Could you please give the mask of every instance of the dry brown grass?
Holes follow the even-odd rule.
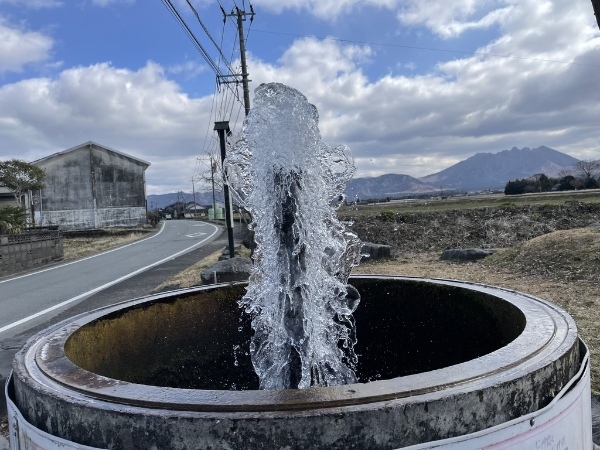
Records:
[[[201,284],[200,277],[201,272],[208,267],[216,263],[221,255],[224,247],[217,251],[181,272],[170,278],[155,288],[154,291],[159,291],[167,287],[182,288],[190,287]],[[251,251],[242,246],[240,250],[237,253],[241,256],[249,256]]]
[[[200,275],[201,271],[217,262],[222,253],[223,249],[221,249],[201,260],[157,286],[153,291],[160,291],[167,287],[184,288],[194,286],[200,284]]]
[[[64,257],[65,261],[77,259],[92,255],[109,249],[117,247],[148,237],[148,232],[132,232],[126,235],[94,237],[69,238],[63,240]]]
[[[487,265],[499,267],[509,267],[520,272],[535,275],[542,275],[550,279],[575,282],[584,281],[595,283],[600,283],[600,227],[567,230],[558,231],[534,238],[514,248],[502,251],[485,261]]]
[[[589,347],[591,356],[592,390],[595,395],[600,395],[600,286],[598,281],[571,281],[568,276],[561,278],[561,271],[553,272],[541,271],[537,273],[531,271],[526,273],[520,269],[521,265],[534,265],[533,261],[540,260],[540,247],[545,247],[545,242],[552,242],[557,252],[569,250],[572,254],[583,254],[600,244],[600,233],[576,230],[569,232],[558,232],[539,238],[538,242],[529,242],[512,251],[520,257],[518,266],[510,256],[500,254],[484,261],[459,263],[439,261],[439,253],[425,253],[405,254],[392,261],[367,263],[356,267],[353,273],[417,276],[460,280],[498,286],[523,292],[548,300],[565,309],[575,319],[580,335]],[[579,273],[597,273],[599,266],[598,260],[593,258],[581,258]],[[551,259],[551,252],[543,256]],[[566,269],[565,275],[573,273]],[[592,235],[593,241],[588,240]]]

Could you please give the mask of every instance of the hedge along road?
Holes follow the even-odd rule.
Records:
[[[12,336],[23,330],[47,321],[50,317],[98,292],[210,242],[218,236],[222,229],[212,224],[194,221],[165,221],[160,230],[150,237],[88,257],[0,281],[0,338]]]

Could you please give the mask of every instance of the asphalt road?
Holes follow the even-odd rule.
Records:
[[[92,257],[7,279],[0,280],[0,328],[4,328],[0,335],[0,415],[7,414],[4,399],[4,383],[10,372],[14,355],[30,337],[51,325],[83,312],[149,294],[159,285],[171,277],[218,250],[227,246],[227,236],[220,227],[210,224],[203,228],[198,226],[200,222],[186,221],[167,221],[161,231],[141,241]],[[53,306],[43,298],[49,296],[50,290],[36,285],[35,278],[54,273],[65,270],[71,273],[63,283],[69,284],[81,282],[79,292],[69,290],[70,294],[57,295]],[[20,316],[11,314],[12,319],[6,318],[5,309],[14,309],[14,303],[25,303],[24,297],[42,298],[36,311],[28,306],[23,309]],[[79,296],[78,299],[14,326],[10,325]],[[9,297],[7,286],[20,288],[12,291],[12,301],[4,299]],[[239,225],[236,233],[236,243],[240,242]],[[83,278],[96,279],[88,284],[83,282]],[[95,260],[94,268],[90,268],[87,261]],[[108,279],[104,274],[110,271],[114,278]],[[62,289],[62,284],[57,284],[56,290]],[[38,294],[29,293],[30,289]]]
[[[157,233],[145,239],[89,257],[0,281],[0,339],[7,337],[43,322],[73,304],[126,279],[176,257],[212,240],[220,231],[220,227],[198,221],[164,221],[161,228]]]

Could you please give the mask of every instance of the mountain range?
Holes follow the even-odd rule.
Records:
[[[507,182],[519,178],[526,178],[536,174],[543,173],[550,177],[555,177],[563,170],[570,170],[579,160],[566,154],[544,146],[532,149],[527,147],[520,149],[515,147],[495,153],[478,153],[439,172],[418,178],[403,174],[387,174],[376,177],[354,178],[347,185],[345,192],[348,200],[361,199],[395,197],[447,190],[455,190],[468,191],[490,189],[503,189]],[[149,209],[162,208],[177,201],[179,193],[147,196]],[[196,193],[196,201],[200,204],[212,204],[212,194],[206,192]],[[184,197],[186,201],[193,201],[192,194],[186,193]]]
[[[556,177],[561,170],[569,170],[578,160],[570,156],[547,147],[542,146],[534,149],[526,148],[518,149],[514,147],[510,150],[506,150],[496,153],[478,153],[471,157],[439,172],[419,178],[420,181],[433,186],[463,190],[504,188],[507,182],[519,178],[526,178],[539,173],[543,173],[550,177]]]
[[[468,191],[490,189],[503,189],[507,182],[519,178],[527,178],[536,174],[543,173],[550,177],[555,177],[563,170],[570,170],[578,161],[577,159],[547,147],[542,146],[532,149],[527,147],[520,149],[514,147],[510,150],[506,150],[496,153],[478,153],[471,157],[441,171],[417,179],[407,175],[395,174],[388,174],[377,177],[367,178],[356,178],[350,181],[346,188],[347,199],[361,199],[393,197],[446,190]]]

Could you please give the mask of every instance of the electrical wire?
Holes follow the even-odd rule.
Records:
[[[218,146],[219,142],[215,135],[211,133],[211,123],[224,120],[230,121],[234,114],[234,108],[238,103],[233,129],[237,128],[243,104],[240,97],[239,88],[239,81],[231,82],[223,73],[222,67],[223,65],[232,76],[238,76],[241,72],[241,63],[233,69],[230,62],[234,59],[234,55],[239,46],[239,38],[237,26],[232,25],[235,32],[231,53],[229,61],[222,51],[225,32],[225,25],[227,16],[220,0],[217,1],[224,15],[224,22],[221,33],[221,45],[217,43],[203,23],[198,13],[189,0],[186,0],[206,34],[218,51],[219,56],[218,63],[213,60],[170,0],[161,0],[191,41],[193,45],[197,48],[217,77],[217,82],[213,96],[207,129],[201,149],[201,154],[209,155],[211,158],[219,152]],[[200,158],[196,158],[192,176],[192,180],[201,175],[200,170],[201,163]],[[245,34],[249,34],[253,21],[251,20]],[[220,89],[221,84],[226,84],[226,89]],[[234,0],[235,8],[240,11]],[[221,83],[220,78],[226,80]],[[252,10],[252,18],[255,11]]]
[[[201,54],[207,63],[215,73],[217,75],[223,75],[218,67],[207,52],[184,20],[170,0],[161,0],[165,6],[176,20],[180,26],[184,31],[193,44]]]
[[[213,100],[211,104],[211,108],[209,116],[209,121],[207,127],[205,138],[202,147],[202,149],[201,154],[205,151],[210,133],[210,126],[212,122],[213,113],[215,104],[216,102],[217,91],[217,87],[215,84],[215,91],[213,94]]]
[[[226,60],[225,56],[222,52],[221,48],[216,42],[213,38],[206,26],[205,26],[198,13],[189,0],[185,0],[194,13],[199,23],[205,32],[208,37],[217,49],[218,52],[224,63],[230,72],[233,73],[228,61]]]
[[[184,31],[192,43],[201,54],[207,63],[216,75],[217,79],[225,77],[224,76],[219,67],[210,56],[184,20],[171,1],[172,0],[162,0],[163,3],[180,26]],[[236,95],[238,93],[231,88],[229,89]],[[238,94],[238,101],[242,101]]]
[[[346,43],[366,45],[383,47],[398,48],[439,52],[452,53],[503,58],[512,59],[527,60],[541,62],[545,62],[592,67],[600,67],[600,65],[594,64],[582,63],[571,61],[566,61],[527,57],[512,55],[506,55],[481,52],[464,51],[453,49],[443,49],[431,47],[424,47],[399,44],[394,44],[373,42],[369,42],[333,37],[326,37],[320,38],[313,35],[305,35],[256,29],[252,30],[256,33],[270,34],[304,38],[311,37],[322,40],[326,40]]]

